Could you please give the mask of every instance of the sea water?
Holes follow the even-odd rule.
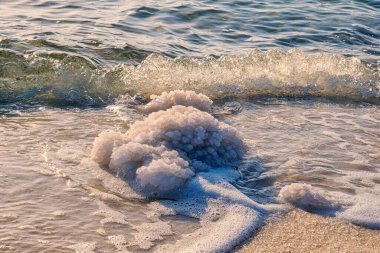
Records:
[[[279,215],[290,208],[298,208],[373,229],[380,229],[380,143],[380,77],[379,73],[380,45],[380,6],[378,1],[145,1],[18,1],[0,2],[0,252],[229,252],[259,229],[271,215]]]

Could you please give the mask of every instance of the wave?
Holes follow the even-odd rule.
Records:
[[[96,59],[78,54],[58,51],[25,53],[21,54],[8,49],[1,49],[0,54],[0,103],[21,102],[35,102],[88,105],[97,105],[111,102],[120,95],[139,93],[147,97],[152,94],[179,89],[193,90],[204,94],[213,99],[219,99],[227,97],[249,98],[256,97],[324,97],[343,98],[380,103],[380,79],[379,66],[374,63],[370,63],[354,58],[349,58],[338,55],[320,54],[308,55],[297,49],[286,52],[278,50],[261,51],[257,49],[244,56],[226,55],[219,57],[193,58],[188,57],[172,58],[157,54],[151,54],[137,65],[121,64],[110,66],[103,65]]]

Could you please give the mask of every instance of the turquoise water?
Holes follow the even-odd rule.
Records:
[[[12,1],[0,1],[0,203],[0,252],[230,252],[258,229],[269,215],[279,215],[290,208],[300,208],[376,230],[380,228],[379,206],[380,182],[380,127],[380,1],[301,1],[295,0],[275,1]],[[138,195],[122,177],[111,173],[92,161],[90,155],[95,137],[103,131],[127,132],[136,121],[148,118],[138,108],[150,100],[150,95],[179,89],[192,90],[207,95],[214,102],[208,114],[240,131],[245,147],[245,156],[231,167],[223,168],[214,167],[197,173],[174,195],[148,198]],[[149,132],[163,127],[152,125]],[[166,115],[169,123],[177,118]]]

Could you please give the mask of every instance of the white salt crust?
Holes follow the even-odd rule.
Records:
[[[127,181],[133,189],[144,195],[155,193],[162,194],[173,200],[154,201],[149,205],[151,210],[147,215],[148,220],[161,215],[183,215],[199,219],[201,227],[191,233],[182,235],[181,239],[167,244],[157,244],[153,251],[160,252],[228,252],[250,235],[259,227],[269,212],[283,210],[284,206],[259,205],[236,189],[229,182],[240,176],[228,166],[241,159],[244,153],[244,146],[240,134],[233,128],[218,121],[208,113],[212,102],[205,106],[200,106],[204,98],[193,99],[197,94],[191,92],[177,91],[158,97],[152,97],[151,103],[139,109],[147,113],[153,112],[143,120],[134,123],[126,133],[110,132],[101,133],[95,141],[91,155],[93,160],[107,168],[114,174]],[[373,199],[373,194],[380,192],[376,187],[359,191],[355,196],[333,192],[328,193],[306,184],[292,184],[284,187],[280,192],[278,200],[308,210],[325,212],[358,224],[379,229],[379,201]],[[115,242],[115,247],[125,250],[132,246],[146,249],[154,247],[154,241],[159,240],[172,233],[169,223],[164,223],[156,219],[153,227],[146,223],[136,227],[135,241],[128,243],[124,237],[108,237]],[[100,223],[105,224],[110,222],[127,223],[125,215],[113,212],[100,212],[96,214],[106,216]],[[185,94],[192,94],[185,99],[173,99],[177,96],[185,98]]]
[[[155,252],[227,252],[248,237],[262,223],[270,208],[261,206],[243,194],[227,181],[240,177],[238,173],[229,166],[238,162],[243,156],[245,149],[241,135],[233,128],[217,120],[206,111],[210,111],[211,101],[205,96],[186,91],[175,91],[161,96],[152,98],[152,102],[145,107],[145,112],[160,110],[152,113],[143,120],[134,123],[125,134],[110,132],[102,133],[94,142],[92,153],[92,159],[106,167],[113,173],[127,181],[131,187],[144,195],[157,194],[162,194],[173,200],[166,200],[156,201],[149,205],[152,210],[147,215],[148,220],[161,215],[182,215],[200,219],[201,228],[189,234],[183,235],[181,239],[169,244],[160,244],[155,248]],[[118,249],[136,246],[142,249],[148,249],[154,246],[153,241],[162,240],[164,236],[171,235],[172,231],[170,225],[156,219],[153,223],[147,223],[136,227],[135,240],[128,245],[124,237],[108,237]],[[111,213],[111,219],[105,218],[104,222],[115,220],[119,222],[126,222],[124,217],[119,217],[119,214]]]
[[[218,167],[232,165],[241,159],[244,153],[244,145],[240,134],[232,127],[217,120],[210,114],[190,106],[176,105],[164,111],[153,112],[143,120],[135,122],[125,134],[114,132],[103,132],[95,139],[91,156],[94,161],[108,168],[112,172],[125,179],[142,192],[158,194],[181,188],[191,176],[200,171],[205,171],[213,167]],[[162,100],[167,102],[167,107],[180,103],[190,105],[199,106],[203,109],[210,109],[211,101],[206,96],[188,91],[175,91],[168,93],[164,93],[161,97],[156,96],[149,107],[160,108],[154,104],[161,104]]]
[[[139,107],[139,110],[144,113],[150,113],[162,110],[165,110],[172,107],[176,105],[191,106],[198,109],[202,111],[211,111],[212,100],[211,100],[206,96],[202,94],[198,94],[193,91],[175,90],[168,93],[164,91],[160,96],[154,95],[149,96],[151,100],[148,104]]]
[[[295,206],[305,209],[323,209],[336,208],[340,207],[340,204],[325,193],[312,187],[311,185],[303,183],[293,183],[282,188],[278,196],[279,200],[283,202],[289,203]]]
[[[123,139],[123,135],[119,132],[111,131],[106,131],[101,133],[100,133],[98,137],[94,140],[93,148],[91,152],[91,157],[94,161],[103,166],[108,166],[110,162],[110,158],[114,147],[117,146],[121,145]]]

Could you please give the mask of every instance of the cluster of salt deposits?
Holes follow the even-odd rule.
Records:
[[[152,101],[141,109],[145,112],[155,111],[147,116],[144,120],[135,122],[126,133],[112,132],[103,132],[95,140],[91,155],[92,159],[101,165],[106,167],[112,172],[125,179],[142,192],[152,192],[159,193],[179,188],[185,184],[195,173],[217,167],[221,167],[230,165],[241,159],[244,153],[244,145],[240,134],[232,127],[215,119],[212,115],[206,112],[210,110],[212,101],[204,95],[189,91],[175,91],[168,93],[164,93],[160,96],[154,96]]]
[[[150,113],[155,112],[161,110],[165,110],[172,107],[176,105],[191,106],[198,109],[202,111],[210,111],[211,109],[212,101],[207,96],[202,94],[198,94],[193,91],[174,90],[176,91],[164,92],[159,96],[155,95],[150,96],[151,101],[147,104],[138,108],[144,113]]]
[[[323,209],[336,208],[340,207],[340,204],[325,193],[315,188],[308,184],[302,183],[293,183],[282,188],[280,192],[278,197],[280,201],[289,203],[295,206],[305,209]]]

